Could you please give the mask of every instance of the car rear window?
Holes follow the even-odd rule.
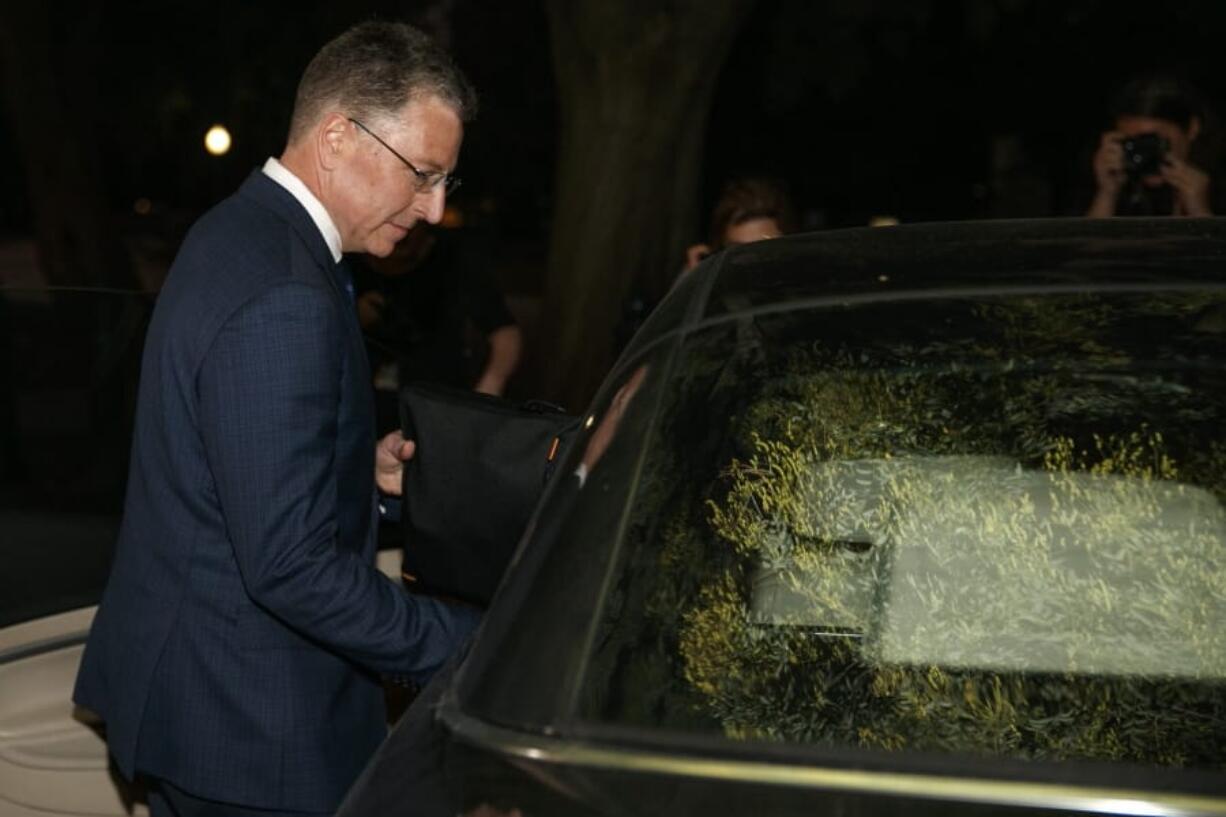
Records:
[[[1115,292],[1017,291],[823,306],[732,317],[689,335],[668,383],[622,543],[621,558],[583,682],[581,715],[593,720],[789,742],[1046,759],[1084,758],[1172,767],[1226,769],[1226,295],[1220,290],[1164,291],[1133,287]]]

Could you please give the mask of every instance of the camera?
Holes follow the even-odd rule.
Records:
[[[1170,141],[1156,133],[1150,132],[1122,138],[1120,142],[1124,156],[1124,167],[1128,177],[1137,178],[1159,174],[1165,158],[1170,149]]]

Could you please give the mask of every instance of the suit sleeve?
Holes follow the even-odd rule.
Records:
[[[270,289],[243,307],[225,323],[204,361],[197,380],[200,410],[199,424],[222,511],[244,586],[256,604],[301,634],[376,671],[424,680],[438,668],[477,625],[477,612],[406,593],[338,539],[335,455],[344,342],[343,327],[329,292],[302,284],[284,284]]]

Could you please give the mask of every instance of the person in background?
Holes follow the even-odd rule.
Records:
[[[730,246],[775,238],[796,231],[795,210],[785,187],[781,182],[761,177],[740,177],[726,182],[711,214],[708,242],[695,244],[687,248],[683,266],[673,285],[711,254]],[[613,338],[615,353],[623,349],[657,304],[639,288],[635,288],[623,303],[621,320],[614,327]]]
[[[395,395],[400,385],[423,380],[495,395],[503,395],[520,361],[524,338],[492,276],[492,256],[481,237],[467,228],[436,229],[430,225],[418,224],[387,258],[365,256],[356,276],[359,318],[367,339],[382,430],[390,430],[398,424]]]
[[[285,149],[194,225],[173,263],[154,310],[145,345],[123,520],[113,568],[82,658],[73,700],[104,719],[108,746],[122,775],[146,780],[152,817],[331,814],[387,733],[382,676],[423,682],[440,668],[479,624],[473,609],[407,593],[375,568],[375,519],[401,491],[403,464],[414,448],[397,433],[376,442],[368,368],[343,253],[390,254],[418,221],[438,222],[476,95],[444,51],[407,24],[361,23],[327,44],[309,63],[299,85]]]
[[[1120,91],[1114,103],[1112,129],[1102,134],[1093,162],[1096,191],[1086,216],[1098,218],[1116,216],[1210,216],[1210,175],[1190,160],[1194,143],[1201,134],[1204,119],[1201,107],[1193,93],[1174,79],[1158,77],[1132,80]]]
[[[729,246],[779,237],[795,231],[796,225],[795,211],[785,187],[779,182],[764,178],[746,177],[729,181],[725,186],[713,209],[710,225],[710,237],[708,243],[695,244],[687,248],[684,271],[690,270],[712,253]]]

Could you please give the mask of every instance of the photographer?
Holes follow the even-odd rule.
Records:
[[[726,183],[712,213],[709,243],[692,245],[687,250],[683,272],[693,269],[708,255],[725,247],[778,237],[795,230],[796,221],[792,204],[785,185],[770,178],[744,177],[731,180]]]
[[[1209,198],[1210,177],[1206,172],[1189,161],[1190,148],[1201,132],[1203,117],[1193,95],[1175,80],[1164,78],[1133,80],[1122,89],[1113,107],[1114,129],[1103,134],[1093,162],[1097,191],[1086,216],[1091,217],[1171,215],[1178,216],[1212,216]]]

